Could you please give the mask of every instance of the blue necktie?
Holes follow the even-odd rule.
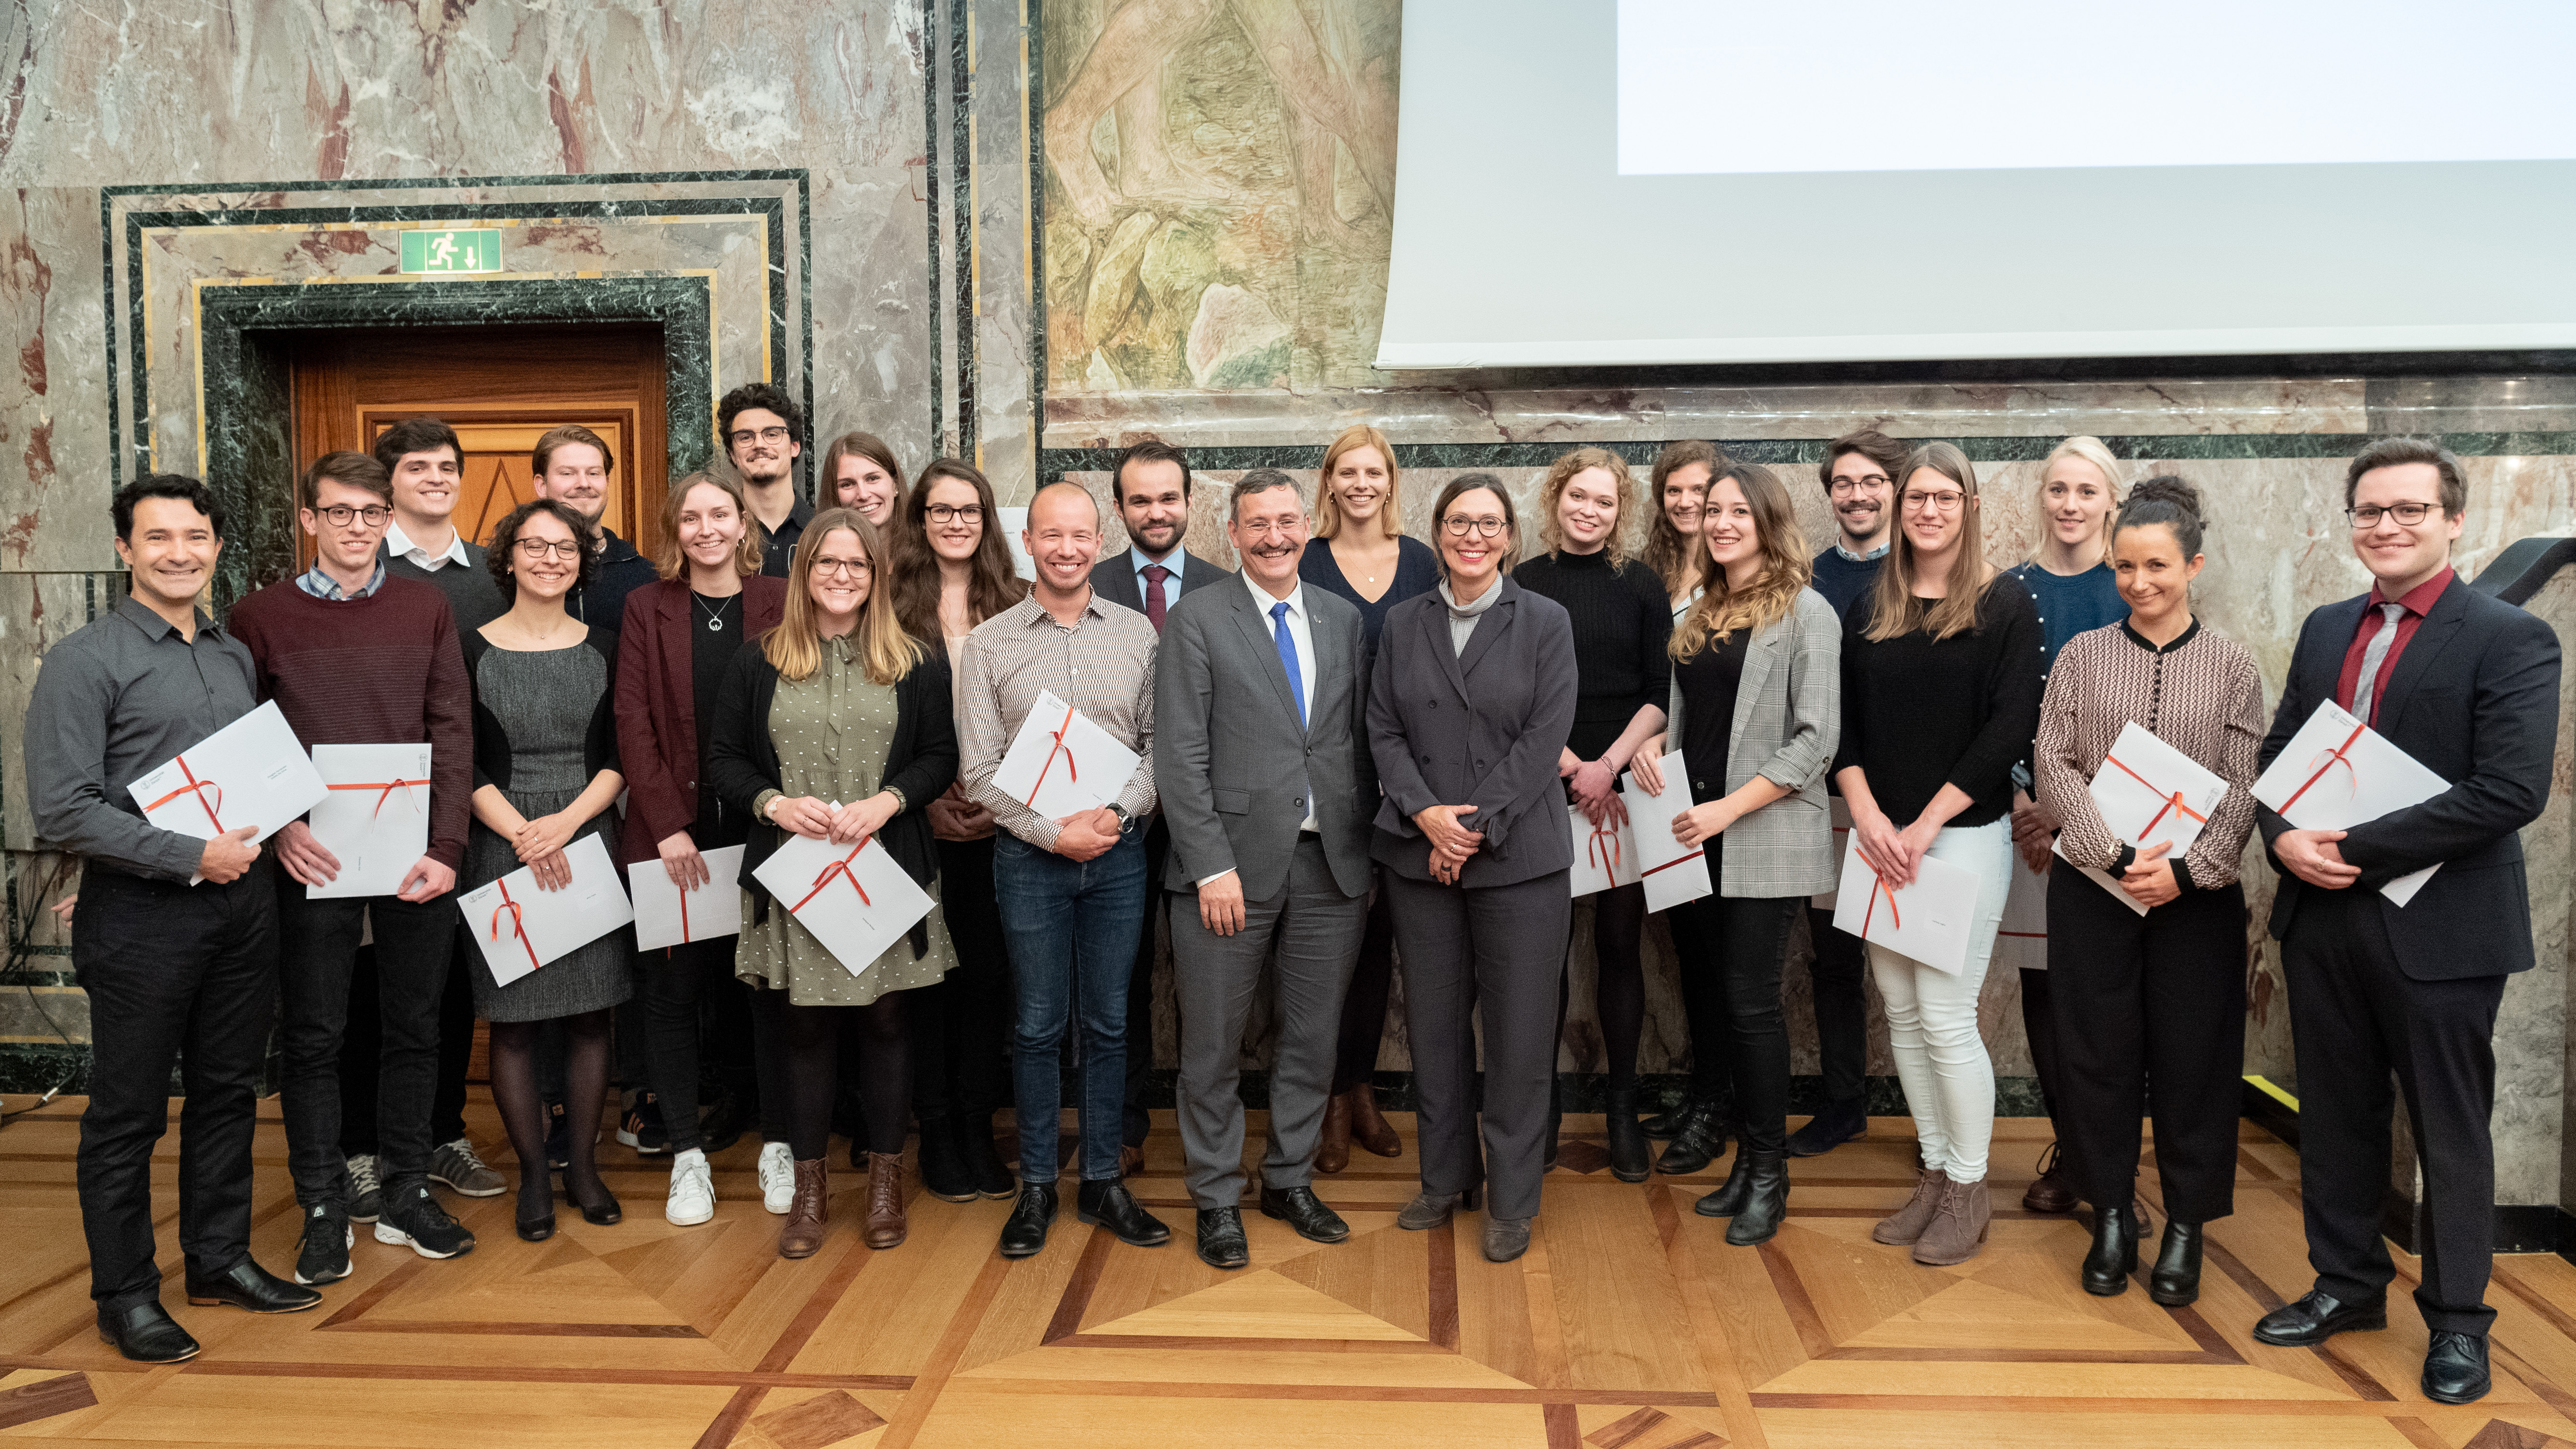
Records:
[[[1306,702],[1298,656],[1293,638],[1287,627],[1286,618],[1289,605],[1285,600],[1274,603],[1269,611],[1274,623],[1274,640],[1299,713],[1301,729],[1306,725]]]

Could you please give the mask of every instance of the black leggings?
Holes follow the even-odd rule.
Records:
[[[2042,1093],[2044,1111],[2051,1120],[2053,1134],[2062,1140],[2067,1132],[2060,1119],[2063,1105],[2062,1060],[2050,995],[2050,971],[2023,967],[2019,972],[2022,1017],[2035,1074]]]
[[[908,992],[914,1067],[915,1108],[924,1123],[954,1116],[984,1127],[1011,1095],[1006,1059],[1014,999],[1010,965],[993,886],[993,837],[972,841],[938,841],[941,894],[957,963],[940,982]]]
[[[547,1121],[546,1101],[537,1081],[537,1043],[546,1021],[504,1022],[489,1023],[489,1067],[494,1099],[520,1167],[519,1217],[532,1219],[551,1211],[552,1193],[546,1155]],[[607,1088],[610,1010],[603,1009],[560,1019],[565,1041],[564,1065],[569,1124],[564,1186],[573,1201],[597,1206],[610,1196],[596,1169],[595,1152],[598,1119]]]
[[[1806,898],[1730,898],[1710,895],[1675,908],[1674,933],[1686,990],[1696,977],[1725,1033],[1735,1109],[1747,1148],[1757,1151],[1784,1151],[1790,1060],[1781,1006],[1781,983],[1789,931]]]
[[[1372,1081],[1387,1022],[1393,975],[1394,931],[1390,892],[1385,888],[1382,868],[1372,867],[1373,886],[1362,941],[1344,999],[1331,1092],[1336,1097]]]
[[[912,1071],[906,992],[891,990],[866,1007],[792,1006],[785,990],[753,989],[751,996],[755,1018],[766,1014],[770,1022],[770,1040],[780,1048],[789,1140],[795,1160],[812,1161],[825,1156],[838,1082],[839,1037],[845,1020],[855,1026],[859,1043],[858,1078],[862,1100],[862,1151],[900,1154],[911,1115]]]
[[[1641,947],[1646,910],[1642,884],[1629,884],[1594,893],[1593,939],[1596,964],[1595,1009],[1606,1052],[1607,1086],[1610,1091],[1632,1091],[1636,1084],[1636,1060],[1643,1027],[1644,999]],[[1561,1040],[1570,998],[1570,959],[1568,971],[1561,974],[1556,1029]]]
[[[749,1008],[749,989],[734,979],[735,938],[726,937],[638,953],[644,979],[644,1012],[648,1027],[650,1074],[674,1153],[699,1148],[700,1004],[709,1005],[719,1073],[736,1099],[758,1098],[761,1130],[764,1141],[787,1140],[786,1091],[780,1079],[779,1055],[766,1023],[754,1019]]]

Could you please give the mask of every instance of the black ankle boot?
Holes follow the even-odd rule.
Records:
[[[1767,1241],[1776,1234],[1785,1215],[1788,1186],[1784,1151],[1749,1152],[1739,1148],[1739,1160],[1750,1159],[1745,1200],[1733,1215],[1725,1236],[1729,1245],[1750,1246]]]
[[[1703,1216],[1731,1218],[1744,1211],[1750,1197],[1754,1154],[1749,1150],[1738,1150],[1726,1180],[1719,1188],[1700,1199],[1694,1206],[1694,1211]]]
[[[1605,1117],[1611,1171],[1620,1181],[1633,1183],[1646,1182],[1650,1171],[1650,1148],[1637,1120],[1633,1089],[1612,1089],[1608,1094]]]
[[[2198,1294],[2204,1237],[2203,1224],[2179,1222],[2169,1217],[2164,1228],[2160,1253],[2149,1279],[2150,1296],[2156,1303],[2167,1306],[2182,1306],[2194,1302]]]
[[[2086,1292],[2098,1296],[2116,1296],[2125,1292],[2138,1261],[2138,1224],[2128,1204],[2112,1207],[2096,1207],[2092,1246],[2082,1265],[2082,1284]]]
[[[946,1115],[920,1119],[918,1167],[924,1191],[932,1197],[949,1202],[972,1202],[978,1198],[977,1186],[967,1166],[953,1122]]]
[[[1668,1143],[1656,1163],[1655,1171],[1668,1175],[1685,1175],[1701,1171],[1726,1150],[1730,1125],[1712,1105],[1695,1114],[1686,1122],[1682,1131]]]
[[[1648,1138],[1657,1141],[1666,1141],[1677,1135],[1690,1117],[1701,1105],[1701,1095],[1694,1089],[1686,1093],[1682,1099],[1663,1110],[1646,1117],[1641,1123],[1641,1130]]]

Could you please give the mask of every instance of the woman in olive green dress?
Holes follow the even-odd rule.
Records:
[[[719,693],[709,751],[710,782],[722,803],[754,819],[741,878],[747,899],[735,966],[785,1054],[796,1194],[780,1236],[780,1253],[793,1259],[814,1253],[827,1231],[825,1150],[837,1077],[837,1042],[844,1018],[857,1018],[869,1184],[864,1238],[872,1249],[899,1245],[906,1231],[900,1155],[910,1114],[912,1072],[905,1009],[907,991],[940,981],[955,960],[939,908],[855,975],[754,879],[752,873],[791,833],[850,846],[871,836],[927,891],[936,882],[936,850],[924,810],[953,780],[958,758],[945,656],[913,639],[897,621],[879,532],[856,510],[832,508],[810,521],[792,557],[783,621],[737,655]]]

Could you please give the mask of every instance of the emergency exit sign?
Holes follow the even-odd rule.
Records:
[[[467,230],[418,230],[402,232],[400,269],[402,273],[435,274],[497,273],[504,270],[501,258],[501,231],[494,229]]]

